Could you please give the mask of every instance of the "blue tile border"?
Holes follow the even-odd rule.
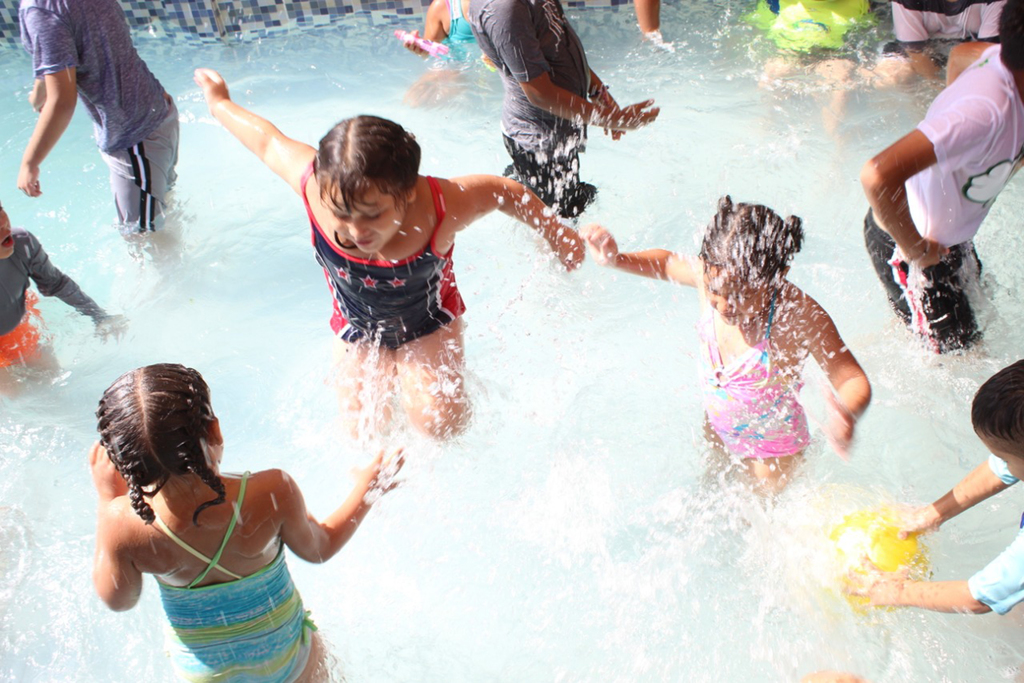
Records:
[[[156,35],[202,41],[245,40],[265,37],[293,30],[323,26],[345,19],[356,17],[373,24],[391,23],[402,18],[423,14],[431,0],[164,0],[119,0],[132,29]],[[0,0],[0,45],[20,45],[17,6],[19,0]],[[568,7],[575,9],[607,8],[630,4],[633,0],[565,0]]]

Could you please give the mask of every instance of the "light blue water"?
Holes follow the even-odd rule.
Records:
[[[817,439],[801,478],[770,509],[706,472],[700,434],[702,415],[695,379],[697,302],[693,292],[588,266],[569,276],[547,263],[527,229],[496,215],[460,234],[455,255],[459,285],[467,301],[467,359],[476,412],[474,426],[461,442],[436,447],[400,430],[381,441],[409,446],[405,486],[383,500],[345,551],[324,567],[291,561],[294,578],[329,644],[337,677],[353,681],[790,681],[819,668],[851,669],[875,681],[997,681],[1024,659],[1019,617],[961,617],[902,610],[858,618],[824,588],[825,529],[853,509],[885,500],[932,501],[986,455],[969,427],[968,405],[977,385],[1019,355],[1022,182],[1010,184],[977,237],[990,303],[985,347],[967,357],[934,358],[918,350],[894,323],[860,242],[866,204],[856,177],[862,162],[913,127],[936,90],[925,85],[894,93],[855,88],[834,137],[822,128],[820,86],[759,89],[757,79],[772,50],[738,19],[744,7],[731,2],[665,7],[664,33],[678,48],[669,54],[639,44],[629,11],[572,14],[591,60],[622,103],[655,97],[663,112],[654,125],[614,143],[594,130],[582,173],[602,190],[588,217],[608,224],[625,248],[668,247],[692,253],[721,193],[803,216],[808,236],[790,277],[825,305],[874,383],[875,401],[860,425],[851,463],[842,462]],[[156,589],[148,582],[139,607],[123,615],[106,611],[90,587],[95,497],[85,465],[98,396],[121,371],[160,360],[189,363],[205,374],[227,439],[226,470],[284,467],[298,479],[315,514],[326,515],[350,489],[349,469],[367,460],[372,447],[353,443],[338,423],[330,385],[329,294],[313,258],[302,201],[211,120],[190,75],[197,65],[220,69],[237,100],[273,121],[289,135],[314,143],[338,119],[364,112],[393,118],[413,130],[424,150],[423,172],[447,177],[502,170],[507,162],[499,137],[500,83],[482,68],[463,73],[466,90],[434,108],[409,108],[402,98],[424,68],[381,28],[349,25],[237,47],[170,44],[140,38],[140,51],[178,102],[183,118],[177,201],[182,245],[179,259],[135,260],[112,225],[107,176],[81,111],[43,168],[43,199],[29,200],[14,190],[18,161],[35,119],[27,104],[29,62],[19,51],[0,51],[0,198],[15,224],[34,230],[55,260],[100,302],[132,319],[126,340],[105,346],[92,337],[89,323],[53,299],[41,304],[63,373],[0,405],[0,678],[22,680],[169,680]],[[1015,534],[1021,492],[1010,491],[956,520],[929,541],[936,579],[965,578],[1002,550]],[[805,397],[812,415],[821,415],[820,373],[811,370]]]

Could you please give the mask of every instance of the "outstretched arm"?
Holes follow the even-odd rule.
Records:
[[[1011,484],[1004,483],[993,471],[988,462],[983,462],[963,478],[956,486],[933,503],[918,509],[908,515],[899,536],[904,537],[911,533],[936,529],[942,524],[977,504],[1007,489]]]
[[[454,231],[460,231],[487,213],[498,210],[533,229],[542,236],[563,265],[570,271],[581,266],[584,255],[582,240],[577,232],[566,224],[530,190],[517,181],[490,175],[473,175],[450,179],[444,188],[452,219],[453,232],[447,234],[449,240],[454,240]],[[439,243],[438,248],[444,253],[450,244]]]
[[[270,122],[247,110],[231,100],[226,83],[219,73],[211,69],[201,68],[195,71],[194,80],[202,89],[212,115],[233,135],[240,141],[276,174],[286,181],[298,194],[302,194],[301,177],[317,152],[313,147],[287,137]]]
[[[949,249],[937,242],[923,237],[911,218],[904,183],[911,177],[937,163],[934,147],[929,139],[920,130],[914,130],[867,162],[862,169],[860,177],[862,184],[878,225],[891,235],[906,259],[923,267],[934,266]]]
[[[24,152],[16,186],[29,196],[38,198],[42,193],[39,180],[40,166],[65,131],[72,118],[77,100],[77,73],[75,68],[70,68],[55,74],[49,74],[44,77],[41,88],[45,94],[37,123]],[[32,92],[36,97],[39,93],[38,88]],[[40,100],[33,98],[33,107]]]
[[[552,81],[549,74],[545,72],[529,81],[519,83],[531,104],[561,118],[599,126],[612,131],[624,131],[638,129],[654,121],[660,112],[659,108],[653,106],[655,100],[647,100],[621,109],[614,100],[599,96],[606,91],[595,93],[595,101],[589,101],[558,86]]]
[[[990,607],[974,598],[966,581],[949,581],[937,582],[904,580],[885,573],[880,573],[868,581],[868,585],[861,589],[855,589],[850,592],[867,596],[873,606],[909,606],[941,612],[982,614],[992,611]]]
[[[673,252],[661,249],[655,249],[629,253],[621,253],[613,236],[604,227],[597,224],[587,224],[580,232],[587,244],[593,259],[601,265],[615,268],[634,274],[657,279],[663,279],[690,286],[696,287],[702,276],[695,270],[693,261]]]
[[[309,562],[322,563],[334,556],[351,538],[372,506],[372,501],[366,501],[367,493],[374,489],[384,492],[390,491],[397,484],[391,479],[404,462],[401,449],[385,461],[383,451],[365,468],[357,472],[355,485],[344,503],[321,523],[307,510],[301,491],[286,473],[279,471],[280,478],[274,496],[282,515],[281,535],[284,542],[296,555]],[[387,481],[381,481],[382,471],[391,467]]]

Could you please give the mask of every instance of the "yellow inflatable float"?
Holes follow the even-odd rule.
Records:
[[[868,0],[759,0],[755,10],[744,18],[751,24],[765,31],[767,35],[781,49],[799,52],[809,52],[815,48],[836,49],[843,47],[845,36],[852,28],[868,25],[875,21],[870,11]]]

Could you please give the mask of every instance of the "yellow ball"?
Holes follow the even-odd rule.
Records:
[[[899,538],[899,517],[892,509],[883,508],[874,510],[862,510],[846,516],[828,535],[834,545],[840,570],[844,577],[851,572],[863,574],[866,570],[863,561],[865,557],[881,571],[892,572],[908,567],[916,572],[926,571],[927,561],[915,535],[911,535],[904,539]],[[847,596],[853,606],[867,605],[867,598],[860,596]]]

